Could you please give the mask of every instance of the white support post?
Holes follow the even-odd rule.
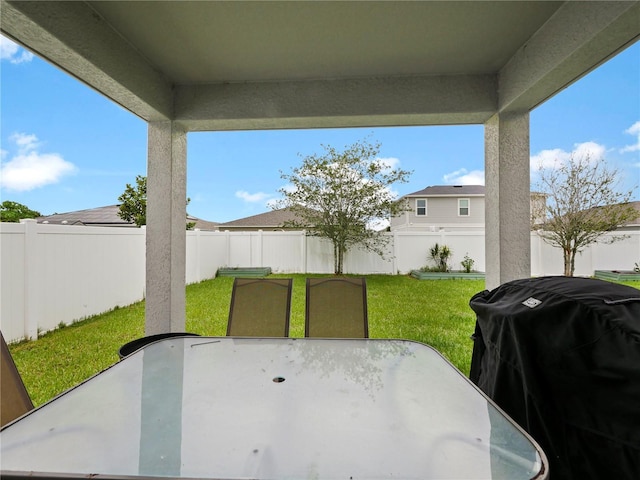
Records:
[[[147,335],[184,330],[186,313],[185,306],[186,202],[186,132],[169,121],[149,122],[148,131],[147,224],[146,235],[146,294],[145,331]]]
[[[529,112],[511,112],[496,114],[485,123],[485,182],[486,186],[485,209],[486,289],[492,289],[503,283],[520,278],[528,278],[531,274],[530,205],[529,125]]]

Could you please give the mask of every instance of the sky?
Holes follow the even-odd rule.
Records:
[[[45,215],[67,212],[116,204],[127,183],[134,184],[136,175],[146,175],[147,127],[144,121],[62,71],[0,36],[0,200],[18,202]],[[192,132],[187,136],[187,195],[191,200],[187,209],[189,214],[208,221],[225,222],[269,211],[271,203],[281,197],[277,190],[287,185],[280,175],[300,165],[304,156],[323,152],[322,144],[340,149],[364,139],[381,143],[379,157],[412,174],[408,182],[391,186],[399,197],[433,185],[484,184],[484,129],[482,125],[465,126],[392,127],[378,128],[213,132]],[[536,108],[530,115],[530,153],[534,185],[539,165],[566,160],[573,154],[586,154],[620,171],[620,189],[634,190],[633,200],[640,199],[640,47],[639,41]]]

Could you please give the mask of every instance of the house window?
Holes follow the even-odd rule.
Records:
[[[417,199],[416,202],[416,215],[419,216],[426,216],[427,214],[427,200],[425,199]]]
[[[460,198],[459,200],[458,198],[458,215],[461,216],[469,216],[470,212],[470,203],[469,199],[464,198]]]

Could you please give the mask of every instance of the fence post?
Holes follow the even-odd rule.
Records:
[[[231,251],[230,236],[230,232],[229,230],[225,230],[226,248],[226,259],[225,266],[229,267],[233,266],[231,264]]]
[[[196,242],[195,250],[196,272],[196,283],[202,282],[201,273],[201,265],[202,261],[201,256],[201,246],[200,244],[201,240],[200,229],[195,227],[195,244]]]
[[[398,272],[398,262],[397,258],[398,246],[398,231],[394,231],[392,234],[392,243],[393,241],[392,250],[392,267],[391,265],[392,270],[391,274],[395,276]]]
[[[301,268],[302,266],[301,271],[303,273],[307,273],[307,239],[306,230],[302,230],[301,235],[301,258]]]
[[[37,251],[37,223],[35,219],[21,219],[20,223],[24,225],[24,304],[24,335],[26,339],[37,339],[39,322],[38,313],[40,301],[38,294],[38,281],[37,268],[38,264]]]

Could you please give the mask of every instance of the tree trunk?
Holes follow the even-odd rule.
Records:
[[[572,277],[574,276],[575,268],[575,260],[577,253],[577,249],[575,248],[574,247],[571,251],[571,255],[570,270],[571,274],[569,275]]]
[[[339,275],[343,274],[343,262],[346,249],[344,245],[339,242],[341,241],[337,241],[333,243],[334,251],[334,274]]]
[[[567,248],[565,248],[564,250],[563,248],[564,268],[564,276],[571,277],[573,276],[573,272],[572,265],[573,264],[572,253],[571,249]]]
[[[343,274],[343,268],[344,250],[342,247],[338,247],[338,265],[335,273],[339,275]]]
[[[575,266],[575,258],[576,254],[571,247],[563,249],[564,259],[564,277],[573,277],[573,273]]]

